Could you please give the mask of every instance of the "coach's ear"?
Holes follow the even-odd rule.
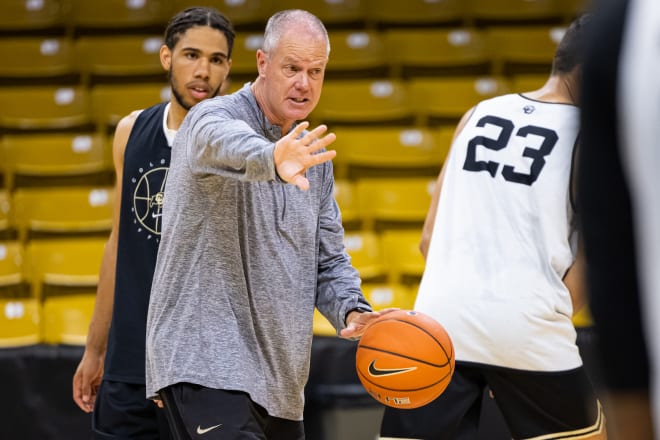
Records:
[[[259,49],[258,49],[256,53],[257,67],[259,76],[263,77],[265,75],[267,63],[269,62],[268,57],[268,56],[263,50]]]

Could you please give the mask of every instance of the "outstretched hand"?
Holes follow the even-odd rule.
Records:
[[[289,133],[282,138],[275,144],[274,159],[276,170],[281,179],[298,187],[303,190],[309,190],[309,182],[305,175],[306,170],[311,167],[331,160],[337,155],[334,150],[316,153],[335,141],[336,137],[332,132],[320,138],[327,130],[326,125],[321,125],[298,138],[309,125],[306,121],[299,124]]]
[[[359,339],[364,333],[369,324],[370,324],[375,320],[388,313],[398,310],[400,308],[387,308],[379,311],[369,312],[360,312],[354,311],[349,314],[346,320],[347,327],[340,331],[340,337],[348,339]]]

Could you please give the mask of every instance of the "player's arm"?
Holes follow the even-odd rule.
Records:
[[[446,158],[434,187],[434,191],[429,209],[424,222],[421,239],[419,246],[421,252],[424,258],[426,259],[431,238],[435,222],[440,196],[447,160]],[[452,144],[463,129],[474,110],[474,108],[472,108],[465,113],[457,125],[452,140]]]
[[[585,258],[582,244],[579,243],[575,261],[573,263],[569,268],[564,276],[563,281],[569,291],[571,297],[573,308],[573,312],[577,313],[582,307],[586,305],[586,299]]]
[[[575,260],[564,275],[563,281],[570,293],[574,315],[586,306],[587,300],[586,271],[586,258],[584,254],[584,249],[580,233],[578,235],[577,247]],[[579,143],[576,142],[574,147],[572,169],[571,167],[570,195],[571,205],[577,213],[576,201],[577,199],[577,163]]]
[[[586,264],[586,259],[581,234],[577,234],[577,247],[575,260],[564,275],[563,281],[570,292],[574,315],[587,305]],[[577,206],[577,184],[578,180],[577,173],[577,162],[579,155],[578,153],[580,145],[577,140],[574,146],[571,170],[571,177],[569,189],[570,193],[570,201],[576,216],[579,216],[579,209]]]
[[[138,113],[134,112],[120,121],[115,131],[113,142],[113,159],[115,174],[115,182],[112,227],[111,232],[102,257],[94,309],[89,327],[84,353],[73,378],[73,398],[77,405],[85,412],[92,412],[97,391],[102,379],[108,335],[113,311],[116,261],[117,255],[118,231],[120,210],[124,153],[129,135]]]

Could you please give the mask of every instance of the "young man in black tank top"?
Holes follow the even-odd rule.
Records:
[[[230,69],[234,35],[232,24],[224,15],[212,8],[193,7],[180,12],[171,19],[165,32],[160,54],[161,63],[168,76],[171,88],[171,97],[169,101],[130,114],[120,121],[114,134],[113,153],[116,175],[116,196],[112,229],[101,265],[96,304],[89,330],[84,355],[73,378],[73,399],[84,412],[94,412],[92,420],[93,438],[112,439],[138,438],[143,439],[164,439],[172,437],[164,417],[154,403],[146,399],[144,371],[145,329],[151,285],[159,242],[163,194],[174,136],[187,113],[198,102],[218,95]]]

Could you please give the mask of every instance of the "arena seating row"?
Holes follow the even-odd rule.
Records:
[[[513,75],[523,73],[547,73],[557,44],[563,34],[564,26],[537,25],[533,26],[501,26],[484,29],[468,28],[401,29],[384,31],[330,31],[331,50],[326,79],[379,78],[408,79],[412,78],[463,75]],[[0,65],[0,86],[41,85],[66,85],[90,87],[99,84],[165,82],[165,74],[158,57],[163,38],[158,34],[130,35],[86,36],[75,39],[68,37],[0,37],[0,58],[12,61]],[[261,46],[262,34],[245,32],[237,35],[232,56],[231,78],[238,82],[255,79],[256,75],[256,50]]]
[[[424,78],[407,81],[386,78],[380,79],[326,80],[320,102],[309,118],[312,123],[325,123],[333,128],[341,126],[391,125],[402,126],[453,126],[468,109],[479,101],[501,93],[522,91],[542,85],[546,75],[521,75],[510,79],[499,76],[469,76]],[[78,86],[38,86],[0,87],[0,134],[24,134],[44,132],[97,132],[110,135],[120,118],[134,110],[146,107],[169,99],[169,88],[164,84],[157,83],[141,84],[123,84],[101,85],[88,89]],[[241,83],[231,83],[231,90],[240,87]]]
[[[0,185],[12,193],[16,188],[77,185],[111,186],[114,182],[113,169],[111,157],[111,137],[95,133],[6,134],[0,141],[0,174],[3,178]],[[333,162],[336,177],[354,180],[365,177],[391,177],[436,176],[447,153],[453,134],[453,127],[430,128],[426,127],[338,127],[334,131],[338,138],[331,148],[338,152]]]
[[[42,343],[76,345],[83,345],[93,310],[98,274],[106,239],[102,237],[87,237],[70,235],[65,238],[33,239],[26,244],[18,240],[0,240],[0,348],[24,346]],[[420,230],[410,229],[406,230],[392,230],[379,235],[372,231],[354,231],[347,234],[345,240],[347,250],[364,281],[364,292],[371,303],[377,308],[392,307],[412,308],[417,286],[423,270],[423,261],[417,250]],[[322,335],[334,333],[326,320],[317,312],[315,316],[315,333]]]
[[[0,33],[15,34],[86,34],[113,33],[120,30],[137,32],[161,31],[173,13],[189,6],[198,5],[209,5],[218,8],[230,17],[237,29],[263,29],[266,20],[274,11],[291,8],[303,8],[311,11],[322,19],[330,29],[343,28],[373,28],[434,26],[467,24],[474,25],[501,23],[565,22],[586,9],[589,0],[410,0],[403,2],[399,0],[329,0],[312,2],[304,0],[96,0],[3,0],[3,13],[0,17]]]
[[[4,226],[4,238],[14,236],[24,243],[36,238],[63,235],[107,235],[110,229],[113,209],[113,187],[75,186],[56,187],[27,187],[17,189],[11,193],[5,190],[0,191],[0,203],[4,206],[0,224]],[[391,228],[421,227],[429,205],[436,177],[372,177],[351,181],[339,179],[336,186],[336,195],[347,229],[363,229],[380,231]],[[144,193],[145,206],[141,209],[136,199],[136,210],[143,209],[145,215],[154,209],[149,200],[157,195]],[[148,230],[151,225],[145,224],[143,229]]]
[[[27,245],[17,240],[0,241],[0,329],[0,348],[38,344],[43,342],[57,344],[80,345],[84,344],[94,304],[95,292],[102,253],[106,239],[77,237],[65,239],[34,240]]]

